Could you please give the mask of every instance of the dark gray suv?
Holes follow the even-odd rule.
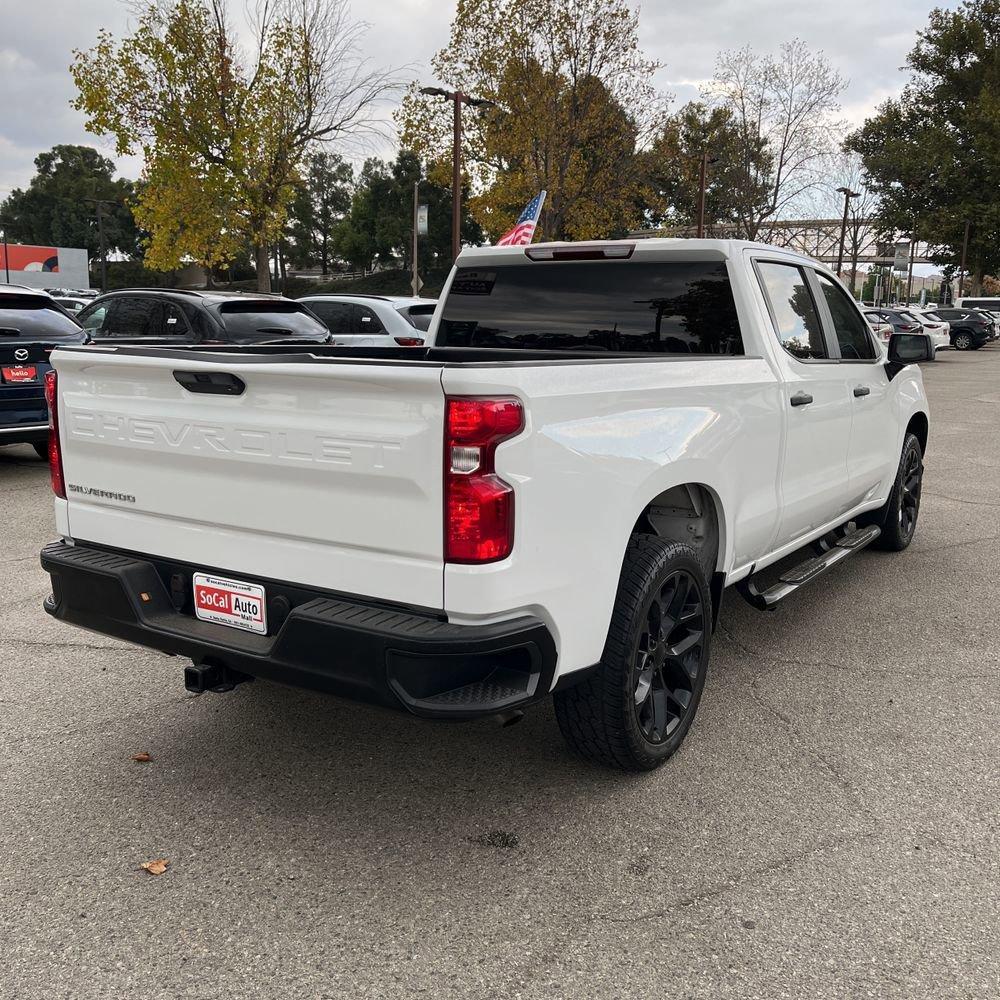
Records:
[[[330,331],[306,306],[281,296],[256,293],[155,289],[127,289],[101,295],[78,313],[76,317],[97,343],[105,342],[159,345],[190,345],[220,343],[254,344],[303,342],[327,343]]]

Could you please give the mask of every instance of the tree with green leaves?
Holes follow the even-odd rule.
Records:
[[[375,265],[412,267],[413,187],[419,181],[419,201],[428,205],[428,234],[419,240],[419,269],[425,273],[451,264],[451,182],[441,183],[437,180],[444,172],[440,165],[424,174],[419,158],[412,151],[402,150],[390,165],[376,159],[367,160],[359,175],[350,211],[340,228],[337,244],[338,252],[356,267],[367,269]],[[467,198],[463,197],[461,236],[463,243],[477,245],[483,242],[483,229],[470,217]]]
[[[1000,274],[1000,0],[969,0],[954,10],[934,9],[906,61],[912,77],[899,98],[885,102],[863,126],[847,138],[846,148],[861,155],[869,182],[881,199],[877,218],[885,230],[915,234],[931,245],[935,263],[955,266],[959,261],[967,223],[970,228],[967,291],[978,295],[985,274]]]
[[[770,189],[766,179],[770,163],[764,144],[759,141],[751,150],[746,147],[747,140],[737,127],[731,111],[724,107],[711,107],[701,102],[689,102],[668,118],[645,158],[648,167],[649,215],[651,223],[658,225],[691,227],[697,220],[700,198],[700,173],[703,154],[707,154],[705,210],[706,235],[712,235],[714,224],[736,225],[747,199],[758,206],[767,205]],[[754,193],[747,192],[746,162],[749,157],[754,161],[752,175],[759,178]]]
[[[74,105],[86,114],[88,130],[115,138],[119,154],[140,152],[146,161],[146,183],[135,212],[151,236],[147,257],[152,265],[168,269],[189,258],[210,266],[231,259],[245,241],[255,246],[259,289],[270,289],[269,248],[279,239],[309,154],[321,143],[371,128],[375,105],[392,87],[391,77],[370,68],[357,47],[362,26],[350,19],[347,0],[259,0],[251,12],[251,46],[248,53],[241,45],[224,0],[138,0],[136,29],[119,43],[104,30],[91,50],[77,52],[71,69],[79,94]]]
[[[354,185],[354,174],[352,166],[336,153],[316,152],[309,157],[302,182],[297,189],[289,209],[289,223],[286,235],[290,243],[290,259],[296,267],[320,267],[324,276],[328,274],[334,259],[337,234],[344,218],[350,209]]]
[[[132,181],[115,177],[114,162],[91,147],[78,145],[58,145],[34,158],[36,173],[25,189],[15,189],[0,205],[0,220],[8,240],[32,244],[85,248],[92,257],[100,252],[96,199],[105,202],[102,209],[106,249],[134,259],[142,256],[140,233],[130,207],[136,195],[136,186]]]
[[[477,193],[472,206],[476,219],[496,238],[512,225],[525,204],[543,188],[549,193],[539,222],[542,238],[556,239],[601,237],[621,232],[641,221],[635,216],[643,178],[637,151],[646,148],[656,131],[667,103],[651,82],[659,63],[643,55],[638,40],[638,15],[625,0],[463,0],[458,5],[448,44],[431,60],[434,76],[449,88],[493,102],[492,106],[466,111],[463,148],[472,184]],[[435,162],[449,155],[452,134],[451,103],[423,95],[415,84],[406,96],[397,118],[404,146]]]

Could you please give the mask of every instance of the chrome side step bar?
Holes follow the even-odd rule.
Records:
[[[762,611],[769,610],[803,586],[813,581],[835,565],[864,548],[880,536],[881,530],[877,525],[870,525],[847,533],[821,555],[813,557],[783,572],[776,583],[762,591],[758,588],[756,577],[753,573],[736,585],[738,591],[751,606]]]

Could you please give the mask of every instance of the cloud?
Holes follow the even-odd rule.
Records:
[[[640,13],[641,43],[647,52],[665,64],[656,76],[659,87],[676,95],[677,104],[697,97],[703,81],[710,78],[718,51],[748,45],[760,51],[773,51],[781,41],[801,36],[811,48],[820,48],[850,82],[844,96],[845,116],[858,124],[884,98],[900,91],[906,76],[898,70],[927,17],[930,0],[891,0],[887,3],[853,0],[819,4],[814,0],[702,0],[696,3],[647,0]],[[101,27],[120,37],[131,22],[126,6],[106,0],[55,0],[42,4],[22,2],[4,15],[4,33],[0,55],[0,95],[4,95],[0,120],[0,199],[13,187],[26,185],[34,173],[33,158],[57,143],[87,143],[113,157],[113,147],[86,132],[82,116],[69,106],[75,91],[68,71],[73,49],[92,46]],[[431,0],[370,0],[354,6],[355,14],[372,26],[365,37],[365,50],[377,66],[407,67],[406,76],[432,81],[429,67],[431,55],[446,43],[455,4]],[[124,175],[137,176],[138,161],[117,160]],[[243,5],[233,0],[232,9],[236,15]]]

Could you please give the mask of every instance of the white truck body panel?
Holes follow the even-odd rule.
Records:
[[[919,370],[911,366],[890,382],[880,350],[874,362],[807,364],[792,357],[778,344],[752,264],[755,256],[817,266],[797,254],[739,243],[650,240],[635,247],[635,260],[726,259],[745,346],[745,357],[662,356],[450,364],[413,360],[276,362],[227,354],[156,358],[103,351],[56,352],[66,483],[135,497],[133,503],[72,490],[57,506],[64,536],[218,569],[444,611],[451,623],[483,623],[530,613],[547,623],[557,643],[559,676],[597,663],[604,648],[624,552],[636,521],[655,497],[677,485],[698,484],[711,494],[721,521],[717,569],[732,584],[861,512],[884,504],[894,479],[907,420],[926,409]],[[498,446],[495,470],[515,491],[515,544],[509,558],[482,566],[443,562],[443,415],[446,395],[516,396],[524,407],[524,432]],[[191,395],[174,380],[172,372],[216,367],[239,376],[248,388],[239,398]],[[458,265],[491,266],[524,259],[521,247],[464,251]],[[801,389],[815,397],[812,405],[791,408],[788,397]],[[433,344],[441,307],[427,334]]]
[[[188,393],[173,377],[174,370],[205,370],[207,360],[118,356],[109,351],[95,350],[59,358],[60,415],[71,534],[79,539],[238,573],[248,573],[341,592],[364,593],[389,601],[433,607],[441,606],[442,520],[441,452],[443,407],[439,370],[432,367],[261,363],[247,364],[230,354],[223,359],[224,369],[246,380],[247,390],[239,398]],[[72,490],[73,486],[132,497],[131,501]]]

